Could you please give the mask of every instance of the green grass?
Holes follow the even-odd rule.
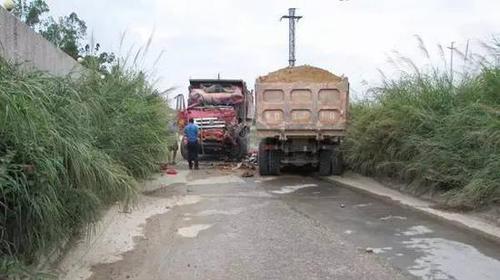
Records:
[[[144,73],[131,71],[117,65],[102,79],[101,74],[91,70],[83,77],[75,81],[68,78],[58,78],[39,73],[23,73],[13,66],[0,60],[0,265],[0,278],[9,271],[17,271],[11,260],[19,261],[20,267],[34,265],[39,257],[98,219],[101,210],[108,205],[117,201],[127,203],[135,198],[137,179],[145,178],[158,169],[158,162],[163,161],[166,155],[166,124],[168,119],[169,109],[164,99],[147,81]]]
[[[490,64],[481,63],[480,70],[473,74],[465,75],[451,87],[449,76],[445,73],[435,69],[426,74],[419,71],[404,74],[401,78],[394,80],[386,79],[381,87],[375,89],[373,99],[353,103],[351,113],[351,121],[344,147],[347,163],[355,170],[371,176],[386,176],[413,183],[418,186],[419,192],[432,191],[444,192],[447,199],[445,206],[462,209],[474,209],[488,204],[500,198],[500,68]]]

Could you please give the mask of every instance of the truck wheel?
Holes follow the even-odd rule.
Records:
[[[340,151],[336,150],[335,150],[332,157],[331,162],[332,160],[332,168],[331,166],[332,174],[335,175],[341,175],[343,172],[343,167],[344,167],[342,154]]]
[[[281,155],[281,151],[277,150],[273,150],[269,151],[269,174],[272,175],[280,175]]]
[[[259,167],[259,173],[261,176],[265,176],[270,175],[269,172],[269,151],[265,149],[265,145],[266,145],[264,141],[262,141],[259,145],[258,161]]]
[[[331,150],[321,150],[319,154],[319,175],[322,176],[330,176],[332,173],[332,163],[333,151]]]

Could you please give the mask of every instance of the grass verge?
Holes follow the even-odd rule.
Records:
[[[25,268],[36,264],[38,258],[86,226],[96,221],[105,206],[118,201],[128,204],[136,194],[136,179],[145,178],[157,169],[158,163],[166,157],[166,127],[169,109],[164,99],[147,81],[143,73],[128,70],[117,63],[106,75],[91,70],[78,80],[48,76],[43,73],[25,73],[4,61],[0,61],[0,265],[0,278],[7,276],[22,277],[29,270]]]
[[[500,199],[500,69],[497,65],[481,63],[479,71],[465,76],[450,87],[450,76],[443,72],[435,69],[429,73],[423,73],[417,70],[411,73],[407,73],[397,80],[385,80],[382,86],[375,89],[373,99],[356,102],[352,105],[350,126],[344,147],[347,162],[353,169],[366,175],[379,176],[386,176],[413,183],[422,191],[435,190],[446,193],[446,207],[462,209],[475,209]]]

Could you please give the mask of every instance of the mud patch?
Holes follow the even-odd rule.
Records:
[[[92,274],[91,267],[98,264],[111,263],[118,261],[122,259],[122,254],[133,249],[135,245],[134,237],[135,238],[144,236],[143,226],[148,218],[157,215],[169,212],[172,207],[199,203],[203,199],[198,196],[176,196],[169,198],[161,198],[144,196],[140,196],[137,206],[129,213],[123,213],[118,206],[113,207],[107,211],[101,221],[92,232],[84,236],[75,247],[70,250],[60,263],[58,269],[61,273],[61,279],[88,279]]]

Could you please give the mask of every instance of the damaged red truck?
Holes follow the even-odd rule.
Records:
[[[179,132],[182,132],[189,119],[193,119],[200,129],[200,137],[199,154],[228,159],[238,160],[245,156],[248,152],[249,137],[253,116],[253,94],[248,90],[244,81],[240,80],[206,79],[191,79],[189,89],[188,104],[187,109],[184,103],[183,95],[177,98],[178,121]],[[187,156],[187,141],[183,138],[181,144],[181,154],[186,160]]]

